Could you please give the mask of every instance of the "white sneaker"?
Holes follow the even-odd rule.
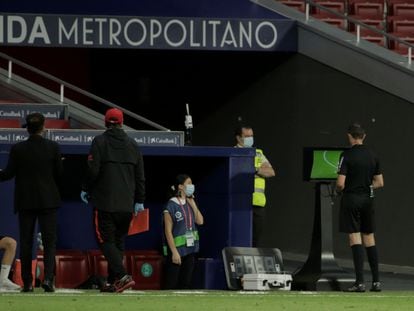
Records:
[[[1,289],[12,290],[19,290],[22,288],[19,285],[14,283],[8,279],[6,279],[0,282],[0,287]]]

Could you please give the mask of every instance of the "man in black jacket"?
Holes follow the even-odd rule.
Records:
[[[143,204],[145,196],[145,182],[143,160],[142,155],[135,141],[127,136],[122,128],[123,120],[123,114],[121,110],[113,108],[107,111],[105,117],[105,123],[107,130],[102,134],[95,137],[92,143],[88,159],[88,169],[87,180],[80,197],[86,204],[90,198],[95,209],[95,218],[94,222],[97,238],[101,249],[108,263],[108,283],[101,291],[108,292],[121,292],[135,284],[131,276],[127,274],[123,264],[124,240],[127,234],[133,213],[144,209]]]
[[[7,167],[0,174],[0,181],[8,180],[15,177],[14,208],[19,217],[20,249],[20,256],[22,267],[21,273],[24,284],[22,292],[32,292],[32,259],[33,237],[36,222],[38,219],[44,246],[44,266],[45,278],[42,286],[46,292],[54,292],[53,281],[57,234],[57,209],[60,205],[60,197],[57,182],[63,171],[60,151],[58,144],[42,137],[44,126],[44,116],[38,112],[26,116],[27,130],[30,135],[28,139],[11,146]]]

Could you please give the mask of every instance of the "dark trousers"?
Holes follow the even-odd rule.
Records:
[[[132,217],[132,213],[124,212],[108,212],[97,210],[95,210],[95,221],[94,221],[97,239],[101,249],[108,263],[108,283],[112,283],[121,278],[127,273],[123,264],[124,248],[124,241],[128,231],[130,222]]]
[[[43,209],[41,210],[29,210],[19,211],[19,222],[20,244],[21,274],[22,279],[25,285],[31,285],[33,280],[32,271],[32,260],[33,256],[32,252],[33,248],[33,243],[36,221],[38,221],[40,227],[40,231],[42,235],[42,240],[44,248],[44,269],[45,279],[49,280],[53,280],[55,264],[56,243],[57,237],[57,209]]]
[[[266,214],[266,207],[254,206],[253,207],[253,229],[252,246],[255,247],[260,247],[259,244],[261,240],[264,227],[265,216]]]
[[[191,289],[192,278],[195,262],[195,254],[190,254],[185,256],[181,257],[181,265],[173,264],[171,255],[168,255],[166,259],[165,270],[165,278],[164,289]]]

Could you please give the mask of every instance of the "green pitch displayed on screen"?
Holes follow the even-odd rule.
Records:
[[[313,161],[310,176],[311,179],[336,179],[337,177],[338,164],[342,150],[313,150]]]

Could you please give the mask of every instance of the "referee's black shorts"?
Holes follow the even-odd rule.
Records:
[[[355,233],[359,232],[368,234],[375,232],[375,214],[373,200],[368,194],[344,194],[341,200],[340,215],[339,227],[341,232],[350,233]]]

